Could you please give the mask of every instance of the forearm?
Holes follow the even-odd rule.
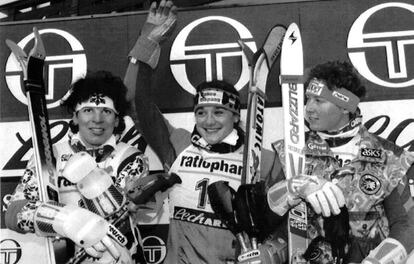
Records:
[[[171,144],[169,137],[170,137],[169,128],[166,123],[162,114],[153,101],[149,92],[151,85],[151,79],[153,71],[150,66],[141,62],[135,63],[129,63],[124,80],[124,82],[128,89],[127,99],[133,102],[134,113],[130,116],[133,116],[136,127],[142,134],[147,142],[155,152],[165,167],[170,167],[175,158],[175,152]]]
[[[23,175],[19,183],[16,187],[6,211],[5,216],[5,221],[6,227],[20,233],[34,232],[33,226],[34,220],[34,213],[37,207],[40,203],[39,198],[38,183],[36,175],[36,171],[34,166],[33,156],[28,162],[27,166]]]
[[[34,218],[35,212],[37,208],[41,203],[40,201],[31,201],[24,199],[12,201],[9,205],[7,210],[5,214],[5,224],[7,228],[20,233],[35,233],[34,226]]]

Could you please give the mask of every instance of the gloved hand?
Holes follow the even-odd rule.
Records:
[[[126,237],[118,230],[107,222],[104,218],[85,209],[75,206],[52,203],[43,203],[36,210],[34,218],[34,228],[37,235],[45,237],[50,236],[60,236],[68,238],[74,242],[78,247],[88,248],[89,252],[95,251],[97,252],[108,251],[111,256],[115,259],[119,259],[120,253],[115,244],[125,245],[127,241]]]
[[[287,181],[288,187],[288,192],[293,195],[300,197],[310,203],[314,210],[316,214],[321,214],[326,217],[331,215],[336,215],[340,213],[340,207],[345,206],[345,198],[343,194],[341,189],[333,183],[324,179],[320,178],[316,176],[308,175],[300,175],[292,178]]]
[[[177,183],[182,183],[181,178],[177,174],[173,173],[156,173],[158,174],[153,174],[140,178],[135,181],[130,180],[126,184],[126,189],[128,198],[136,205],[141,205],[147,203],[150,199],[154,197],[156,192],[160,191],[163,192]]]
[[[287,246],[287,242],[280,238],[273,240],[266,240],[263,244],[259,244],[258,249],[254,250],[250,250],[239,255],[237,259],[237,263],[248,264],[278,264],[285,263],[287,260],[288,251]]]
[[[375,249],[371,250],[369,254],[360,264],[386,264],[390,263],[397,264],[404,264],[407,258],[407,254],[406,250],[402,244],[398,240],[388,237],[381,242]]]
[[[114,244],[116,248],[119,252],[120,254],[117,261],[115,263],[113,257],[110,253],[109,251],[104,248],[99,251],[98,251],[96,247],[86,248],[85,249],[86,253],[90,256],[94,257],[95,258],[99,258],[98,262],[104,264],[104,263],[113,264],[113,263],[120,264],[135,264],[135,262],[132,258],[130,251],[126,248],[121,246],[117,243],[114,243]],[[90,263],[86,261],[82,262],[81,263],[87,262],[85,263]],[[94,264],[97,261],[93,261]]]
[[[148,64],[154,69],[157,66],[160,54],[160,48],[159,44],[166,39],[169,34],[171,33],[176,23],[176,8],[170,0],[166,1],[162,0],[157,8],[156,1],[152,2],[147,19],[141,31],[141,34],[133,48],[128,55],[131,59],[131,62],[138,60]]]
[[[78,152],[69,159],[62,173],[65,178],[77,185],[78,191],[82,194],[82,198],[87,208],[91,211],[101,216],[106,217],[118,211],[126,203],[126,198],[121,191],[116,188],[111,177],[104,169],[98,168],[94,158],[85,152]]]

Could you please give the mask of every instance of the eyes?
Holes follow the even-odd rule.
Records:
[[[226,114],[226,110],[220,108],[216,108],[216,109],[212,111],[213,115],[219,117],[224,116]],[[195,113],[196,117],[205,117],[209,112],[202,108],[199,108]]]
[[[306,96],[305,100],[305,104],[314,103],[318,104],[322,104],[326,102],[327,100],[321,97],[315,96]]]
[[[104,107],[103,108],[99,107],[85,107],[80,110],[79,111],[79,112],[87,114],[91,114],[95,112],[96,110],[96,112],[104,114],[106,116],[115,115],[115,112],[112,110],[108,108]]]

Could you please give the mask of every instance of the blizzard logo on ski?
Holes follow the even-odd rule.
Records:
[[[292,42],[291,41],[291,45],[293,45],[297,39],[297,37],[295,37],[295,32],[293,31],[289,37],[289,38]]]
[[[295,84],[290,83],[289,86],[289,113],[291,118],[289,123],[290,127],[290,140],[296,145],[299,141],[299,129],[298,108],[298,101],[297,96],[298,98],[297,89],[297,85]]]
[[[54,166],[53,161],[51,149],[48,136],[49,136],[46,118],[43,116],[39,116],[41,129],[43,146],[44,146],[44,152],[46,160],[48,175],[49,173],[49,182],[53,184],[52,185],[56,186],[56,181],[55,176],[56,176],[53,169]],[[46,108],[45,111],[47,111]]]
[[[174,209],[173,219],[183,221],[189,222],[202,225],[214,227],[219,228],[226,228],[226,227],[222,222],[221,220],[216,217],[214,213],[204,212],[206,211],[200,211],[192,209],[175,206]]]
[[[255,258],[258,258],[260,255],[261,254],[259,250],[255,249],[257,250],[253,250],[245,253],[238,256],[238,258],[237,258],[239,262],[247,261],[251,260]]]
[[[347,102],[351,99],[350,98],[343,94],[338,92],[339,91],[334,91],[332,92],[332,96],[333,96],[345,102]]]
[[[382,155],[382,150],[380,149],[365,148],[361,148],[360,153],[362,157],[369,158],[381,159]]]
[[[207,170],[212,173],[216,171],[234,174],[241,175],[243,167],[240,165],[236,164],[232,164],[224,160],[210,162],[197,155],[198,156],[182,156],[181,158],[180,167],[184,167],[203,168]]]
[[[109,228],[109,232],[111,236],[111,237],[115,238],[118,243],[124,246],[127,244],[127,238],[116,228],[112,225],[110,223]]]

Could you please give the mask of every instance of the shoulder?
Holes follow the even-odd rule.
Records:
[[[183,151],[189,146],[191,145],[191,132],[185,129],[181,128],[173,128],[175,129],[171,131],[170,136],[170,140],[174,148],[177,155]]]
[[[111,158],[111,165],[114,167],[118,167],[118,170],[124,169],[127,166],[131,166],[131,164],[140,164],[138,165],[133,165],[133,167],[143,167],[148,166],[148,160],[144,153],[142,152],[138,149],[137,148],[125,143],[121,142],[116,145],[116,146],[113,154]]]

